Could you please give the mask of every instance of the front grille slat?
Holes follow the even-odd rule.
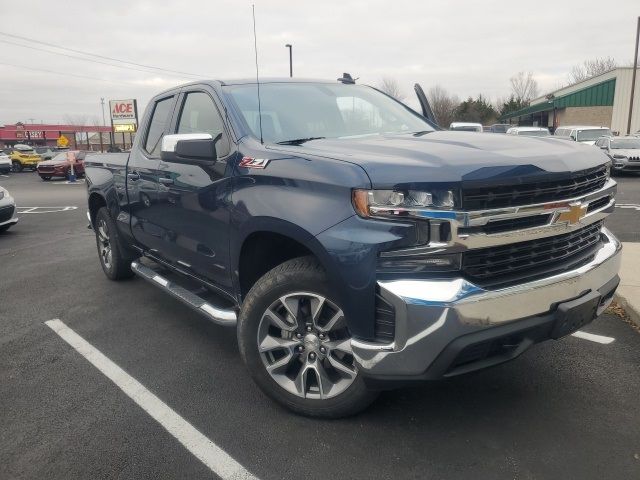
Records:
[[[575,172],[572,178],[550,181],[546,180],[538,182],[516,185],[501,185],[463,188],[462,197],[463,208],[467,210],[482,210],[548,202],[553,201],[567,199],[590,193],[603,187],[607,180],[606,166]]]
[[[505,246],[493,247],[467,251],[463,255],[462,269],[466,277],[480,286],[491,287],[512,283],[526,279],[530,280],[572,268],[581,263],[588,261],[600,245],[602,222],[598,222],[573,232],[557,236],[517,243]]]

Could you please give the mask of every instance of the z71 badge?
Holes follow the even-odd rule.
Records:
[[[249,157],[243,157],[239,164],[240,167],[260,169],[265,169],[271,159],[261,159]]]

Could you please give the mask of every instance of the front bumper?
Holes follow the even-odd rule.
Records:
[[[620,159],[616,159],[614,158],[611,165],[613,170],[618,171],[640,172],[640,161],[633,161],[626,158]]]
[[[596,301],[597,309],[589,321],[606,309],[619,282],[618,273],[621,261],[621,244],[606,228],[602,229],[604,245],[590,262],[574,270],[550,277],[496,290],[485,290],[461,278],[450,280],[399,280],[378,282],[380,293],[395,309],[395,339],[390,345],[352,339],[352,346],[354,357],[365,377],[370,380],[387,381],[433,379],[459,374],[496,364],[516,357],[534,343],[550,338],[557,338],[554,331],[565,305],[579,306],[584,303]]]

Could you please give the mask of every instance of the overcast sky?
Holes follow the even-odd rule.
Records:
[[[639,0],[616,0],[609,2],[586,0],[567,0],[551,2],[492,1],[377,0],[355,1],[212,0],[192,1],[106,1],[66,0],[62,2],[25,1],[0,3],[1,32],[124,60],[214,78],[254,77],[255,73],[251,13],[252,2],[256,7],[260,75],[265,76],[288,76],[288,52],[284,44],[293,43],[294,76],[335,79],[344,71],[360,78],[359,83],[378,84],[384,76],[396,79],[413,104],[412,84],[419,81],[426,90],[437,83],[461,97],[485,94],[492,99],[510,94],[509,78],[518,71],[532,71],[543,93],[564,83],[572,65],[593,57],[610,56],[625,64],[632,62],[636,21],[640,8]],[[0,35],[0,124],[30,120],[59,123],[68,115],[101,120],[100,98],[111,99],[137,98],[142,110],[150,97],[160,90],[198,78],[119,64],[122,68],[90,62],[14,45],[19,44],[75,56],[82,55]],[[72,77],[33,69],[72,74],[91,78]],[[110,60],[93,59],[107,63],[117,63]]]

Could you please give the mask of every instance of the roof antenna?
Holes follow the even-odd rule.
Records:
[[[258,63],[257,38],[256,32],[255,11],[255,5],[252,4],[253,21],[254,41],[255,58],[256,68],[257,95],[258,101],[258,113],[260,136],[260,140],[261,144],[264,144],[263,137],[262,127],[260,89]]]

